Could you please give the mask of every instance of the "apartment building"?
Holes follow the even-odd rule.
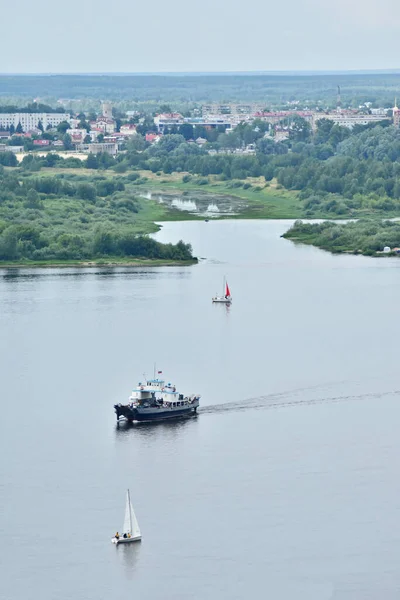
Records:
[[[65,121],[69,122],[70,116],[68,113],[0,113],[0,128],[9,130],[12,125],[16,129],[19,123],[20,123],[24,133],[37,128],[40,121],[42,124],[45,131],[49,126],[53,128],[57,127],[61,122]]]

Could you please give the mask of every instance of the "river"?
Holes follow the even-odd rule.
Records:
[[[104,600],[128,596],[143,600],[237,600],[271,598],[282,600],[393,599],[399,597],[398,559],[400,554],[399,405],[400,380],[398,363],[400,268],[399,259],[337,256],[279,238],[289,225],[287,221],[236,221],[165,223],[156,237],[161,241],[190,241],[201,263],[185,268],[151,268],[0,270],[0,357],[1,363],[0,468],[0,564],[1,598],[8,600]],[[124,400],[145,371],[152,374],[153,364],[185,392],[202,394],[202,410],[196,419],[180,422],[137,427],[116,426],[113,404]],[[109,542],[115,531],[122,527],[126,487],[129,487],[144,539],[141,544],[117,548]],[[231,307],[211,304],[211,296],[220,290],[226,274],[234,300]]]

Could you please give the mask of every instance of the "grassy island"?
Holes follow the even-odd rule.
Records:
[[[310,224],[297,221],[282,237],[297,242],[308,244],[336,253],[350,253],[371,256],[393,255],[398,253],[394,250],[400,247],[400,222],[387,220],[381,221],[364,219],[355,222],[341,223],[327,222]],[[390,251],[383,252],[385,248],[390,248]]]
[[[95,173],[86,171],[57,173],[50,169],[39,172],[32,172],[22,169],[6,169],[0,166],[0,266],[61,266],[80,265],[84,266],[99,265],[173,265],[192,264],[198,260],[193,257],[191,246],[181,241],[176,244],[161,244],[147,235],[160,229],[154,221],[173,216],[171,211],[155,202],[140,197],[129,176],[123,177],[113,173],[106,176],[100,172]]]

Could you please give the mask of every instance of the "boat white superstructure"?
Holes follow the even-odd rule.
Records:
[[[131,422],[136,421],[151,421],[190,416],[195,414],[199,406],[200,394],[195,394],[188,396],[178,392],[176,386],[171,383],[167,383],[162,379],[156,377],[154,373],[154,379],[146,379],[142,382],[132,391],[127,405],[120,404],[114,405],[118,420],[122,417]],[[162,373],[158,371],[158,376]]]

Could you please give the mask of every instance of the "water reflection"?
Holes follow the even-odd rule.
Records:
[[[146,199],[151,199],[155,200],[161,204],[165,204],[170,207],[178,210],[209,217],[224,215],[236,215],[247,206],[246,200],[238,197],[216,194],[197,190],[195,191],[189,191],[169,193],[163,193],[147,191],[142,194]]]
[[[173,420],[168,420],[156,422],[129,423],[128,421],[123,421],[117,422],[115,429],[116,439],[120,438],[123,440],[127,438],[127,436],[133,435],[141,437],[149,437],[157,433],[167,433],[174,436],[178,434],[191,423],[193,424],[197,422],[198,416],[197,414],[189,417],[178,418]]]
[[[190,277],[188,270],[183,268],[179,269],[167,270],[162,267],[138,267],[134,266],[112,267],[88,267],[78,267],[74,269],[54,267],[44,269],[35,267],[29,268],[18,268],[0,269],[0,277],[5,281],[29,281],[54,278],[70,278],[74,280],[86,278],[91,276],[102,279],[117,278],[126,279],[130,277],[135,278],[151,278],[155,279],[161,276],[164,277]]]
[[[136,542],[138,543],[124,544],[119,544],[115,546],[118,555],[122,555],[122,560],[125,573],[126,577],[129,579],[133,578],[134,573],[138,566],[140,561],[140,550],[142,542]]]

